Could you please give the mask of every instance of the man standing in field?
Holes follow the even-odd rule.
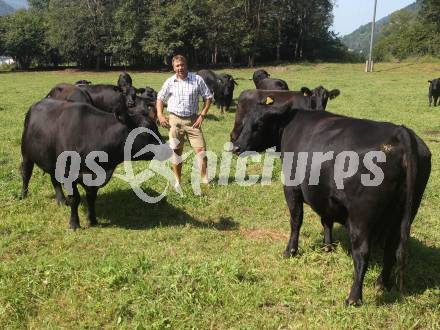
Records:
[[[201,127],[202,124],[211,104],[213,96],[203,79],[195,74],[188,71],[187,61],[185,57],[181,55],[175,55],[172,60],[172,64],[175,75],[166,80],[158,94],[157,99],[157,111],[158,119],[162,127],[169,128],[169,137],[171,142],[171,146],[178,157],[174,157],[172,167],[176,179],[175,188],[179,190],[181,181],[182,165],[180,158],[182,154],[184,143],[184,137],[186,135],[197,157],[203,183],[208,183],[207,163],[207,159],[204,153],[206,150],[206,144]],[[204,105],[202,111],[199,113],[199,96],[203,97]],[[167,102],[167,109],[169,113],[169,118],[165,117],[163,111],[165,102]],[[172,142],[177,140],[177,144]]]

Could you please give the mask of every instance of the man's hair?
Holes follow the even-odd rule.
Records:
[[[172,64],[174,64],[174,62],[178,61],[185,62],[183,63],[187,64],[187,59],[182,55],[175,55],[172,59]]]

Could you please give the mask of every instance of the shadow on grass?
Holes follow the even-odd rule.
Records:
[[[132,190],[126,189],[99,194],[96,203],[96,213],[101,227],[113,226],[130,229],[135,229],[139,230],[157,227],[176,226],[190,225],[194,227],[215,229],[220,231],[237,230],[240,225],[231,218],[224,218],[224,217],[206,222],[200,221],[196,219],[184,211],[168,203],[166,197],[159,202],[154,204],[149,204],[144,202],[137,197]],[[144,191],[151,196],[158,195],[154,190],[144,188]]]
[[[408,247],[408,262],[404,274],[404,290],[403,295],[414,295],[424,293],[426,290],[440,287],[440,248],[428,246],[416,238],[410,237]],[[334,242],[338,242],[339,248],[342,248],[351,258],[351,243],[346,229],[342,226],[336,225],[333,231]],[[399,293],[396,282],[391,291],[385,291],[377,295],[376,303],[379,305],[393,304],[402,300],[402,295]],[[376,265],[381,271],[383,266],[383,247],[378,243],[374,243],[372,249],[369,264],[369,268]],[[323,246],[323,238],[315,242],[316,246]],[[395,280],[396,266],[392,275]]]

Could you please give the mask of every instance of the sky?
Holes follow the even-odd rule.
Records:
[[[374,6],[374,0],[335,0],[336,3],[334,7],[334,18],[333,31],[337,33],[341,36],[343,36],[352,32],[360,26],[372,21]],[[415,0],[377,0],[377,4],[376,21],[395,11],[405,7],[410,4],[415,2]]]

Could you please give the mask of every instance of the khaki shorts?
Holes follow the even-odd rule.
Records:
[[[192,126],[196,120],[197,120],[198,116],[186,117],[181,117],[174,114],[170,113],[169,120],[170,127],[169,136],[170,140],[171,138],[178,139],[179,142],[177,146],[175,144],[170,146],[175,150],[182,150],[184,142],[184,136],[186,135],[190,143],[193,148],[205,148],[206,150],[206,145],[202,130],[201,128],[193,128]]]

